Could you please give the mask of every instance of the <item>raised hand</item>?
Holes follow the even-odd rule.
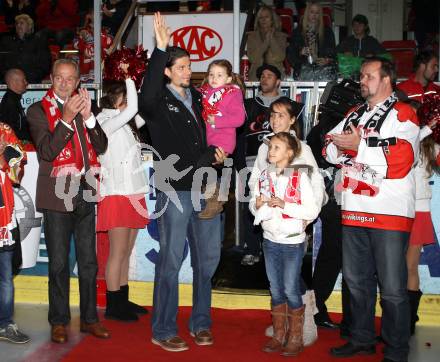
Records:
[[[84,101],[80,94],[77,94],[72,97],[69,97],[66,101],[63,106],[63,121],[69,124],[73,123],[72,122],[75,118],[78,113],[83,110],[84,106]]]
[[[156,12],[154,15],[154,21],[153,21],[157,47],[161,49],[165,49],[168,45],[170,40],[171,35],[171,31],[169,27],[167,27],[165,20],[165,18],[159,13],[161,12]]]
[[[83,107],[81,111],[80,109],[80,113],[82,116],[84,121],[91,117],[91,99],[87,90],[83,88],[80,88],[79,90],[79,94],[83,101]]]

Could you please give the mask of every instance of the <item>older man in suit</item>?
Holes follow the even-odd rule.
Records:
[[[79,69],[77,64],[69,59],[60,59],[54,63],[51,75],[52,87],[42,99],[30,107],[27,114],[31,135],[35,144],[39,160],[39,173],[37,182],[36,207],[44,213],[44,231],[49,260],[49,322],[52,326],[51,333],[52,342],[65,343],[68,337],[65,326],[70,322],[69,295],[69,253],[71,237],[74,236],[79,275],[81,332],[89,333],[99,338],[109,338],[109,332],[99,323],[96,307],[96,282],[97,266],[95,242],[95,209],[92,196],[96,185],[92,185],[99,168],[97,156],[105,151],[107,146],[107,138],[91,112],[91,101],[87,91],[83,88],[76,91],[79,83]]]

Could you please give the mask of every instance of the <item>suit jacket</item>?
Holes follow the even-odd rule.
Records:
[[[39,170],[37,182],[36,201],[36,207],[40,210],[48,210],[64,212],[71,211],[66,208],[66,204],[64,199],[57,196],[55,192],[56,177],[50,177],[53,167],[52,163],[75,133],[60,121],[58,123],[52,133],[49,129],[49,124],[41,102],[38,102],[29,107],[27,114],[28,121],[32,138],[34,142],[39,161]],[[91,143],[97,154],[101,154],[105,152],[108,143],[107,138],[97,121],[95,127],[91,129],[87,128]],[[86,150],[86,145],[83,132],[84,124],[82,116],[78,115],[75,119],[82,148]],[[69,193],[71,178],[67,176],[67,181],[65,187],[65,194]],[[84,164],[86,173],[89,168],[88,157],[84,157]],[[74,152],[76,152],[74,142],[72,142]],[[74,198],[74,206],[76,198]],[[82,198],[82,195],[77,196]]]

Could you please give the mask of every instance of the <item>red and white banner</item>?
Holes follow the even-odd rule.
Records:
[[[220,13],[208,13],[166,14],[166,20],[168,25],[171,29],[172,33],[170,45],[178,46],[185,49],[189,52],[192,63],[192,69],[196,72],[206,72],[210,62],[216,59],[228,59],[232,64],[234,47],[233,40],[233,13],[229,12],[222,12]],[[153,15],[145,15],[140,17],[139,24],[139,29],[140,39],[144,48],[148,50],[150,55],[155,46],[155,42],[153,28]],[[246,13],[240,13],[240,39],[242,38],[246,17]]]

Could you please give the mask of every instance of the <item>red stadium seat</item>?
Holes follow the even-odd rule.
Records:
[[[414,58],[416,54],[416,44],[414,40],[399,40],[395,41],[386,41],[382,42],[382,46],[392,55],[396,68],[397,76],[400,78],[405,78],[409,76],[413,71],[413,66]]]
[[[280,15],[280,16],[282,31],[288,34],[289,36],[290,37],[293,30],[293,20],[291,16],[289,15],[282,15],[284,14]]]
[[[279,16],[284,15],[286,15],[292,17],[294,14],[293,9],[289,8],[279,8],[275,9],[275,11]]]
[[[5,16],[1,15],[0,16],[0,33],[10,32],[8,31],[10,31],[10,27],[6,24],[5,20]]]
[[[52,63],[59,58],[60,50],[61,49],[60,46],[52,44],[49,45],[49,51],[50,49]]]

